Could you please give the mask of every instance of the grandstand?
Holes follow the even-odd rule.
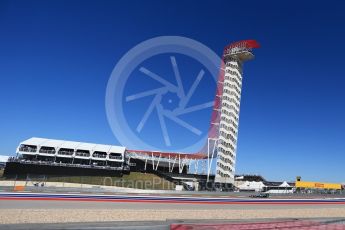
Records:
[[[184,182],[193,182],[198,181],[200,188],[206,187],[207,182],[206,169],[198,173],[190,169],[191,165],[200,160],[208,161],[204,155],[190,154],[166,153],[150,151],[142,151],[128,150],[124,147],[120,146],[104,145],[89,143],[50,139],[33,137],[20,143],[16,150],[17,156],[9,158],[8,162],[5,169],[4,176],[10,177],[14,175],[24,177],[29,174],[64,176],[116,176],[121,177],[125,174],[132,172],[152,173],[170,182],[177,184]],[[210,176],[209,179],[214,180],[214,176]]]
[[[105,145],[70,141],[41,138],[34,137],[20,143],[16,151],[17,155],[15,158],[9,158],[9,162],[6,168],[5,175],[14,174],[39,173],[49,174],[82,175],[121,175],[130,171],[143,172],[155,172],[178,173],[188,174],[191,162],[204,158],[204,155],[169,153],[128,150],[124,147],[120,146]]]
[[[14,158],[9,158],[9,161],[6,166],[5,175],[15,174],[38,173],[36,174],[79,175],[121,175],[130,169],[124,165],[125,153],[125,148],[120,146],[103,145],[97,144],[69,141],[40,138],[33,137],[20,143],[16,152],[18,157]]]

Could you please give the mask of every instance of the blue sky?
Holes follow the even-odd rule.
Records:
[[[345,17],[343,10],[345,6],[341,1],[329,1],[325,4],[316,2],[312,4],[298,1],[164,1],[10,1],[2,0],[0,7],[0,154],[13,155],[19,142],[32,136],[111,144],[119,144],[108,124],[105,111],[105,92],[108,80],[115,65],[125,53],[140,42],[154,37],[171,35],[192,38],[204,44],[220,55],[224,46],[231,42],[246,39],[256,39],[262,46],[255,51],[256,59],[245,64],[241,108],[237,164],[237,173],[259,173],[272,180],[292,180],[298,175],[307,180],[334,181],[345,182],[345,121],[345,77],[344,63]],[[188,120],[204,132],[207,130],[211,110],[206,109]],[[216,85],[202,83],[195,100],[201,101],[211,99]],[[174,145],[193,143],[195,137],[172,128],[171,136],[175,136]],[[164,150],[170,150],[160,144],[162,135],[156,130],[150,132],[149,125],[142,137],[147,141],[153,141]],[[147,105],[143,102],[142,107],[128,108],[127,119],[135,127],[138,115]],[[152,59],[148,65],[155,65],[157,72],[164,74],[167,69],[163,59]],[[129,84],[128,92],[140,92],[140,87]],[[196,75],[192,67],[185,70],[192,79]],[[190,78],[186,78],[186,85],[191,84]],[[150,122],[152,129],[156,123]],[[177,60],[185,58],[176,56]]]

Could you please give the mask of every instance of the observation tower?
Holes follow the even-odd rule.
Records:
[[[225,47],[223,55],[223,62],[218,80],[214,106],[213,109],[207,145],[208,159],[210,159],[209,170],[210,170],[213,158],[217,158],[216,167],[215,182],[222,183],[234,183],[236,156],[239,122],[240,104],[242,85],[243,63],[254,58],[252,51],[255,48],[259,48],[259,44],[254,40],[245,40],[243,41],[235,42]]]

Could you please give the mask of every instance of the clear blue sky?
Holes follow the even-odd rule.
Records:
[[[245,65],[241,111],[237,164],[237,173],[259,173],[272,180],[293,180],[297,174],[308,180],[345,182],[345,77],[344,63],[345,43],[345,15],[342,1],[313,2],[291,1],[107,1],[12,1],[1,0],[0,8],[0,154],[13,155],[19,142],[32,136],[110,144],[119,144],[108,125],[104,105],[106,85],[112,70],[119,59],[136,44],[153,37],[165,35],[175,35],[188,37],[203,43],[220,55],[224,46],[231,42],[244,39],[256,39],[263,46],[255,52],[256,59]],[[210,110],[197,117],[201,130],[206,131],[210,117]],[[212,97],[215,87],[205,84],[202,89]]]

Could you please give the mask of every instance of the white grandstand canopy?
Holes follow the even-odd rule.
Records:
[[[95,151],[108,152],[120,153],[124,153],[126,148],[122,146],[105,145],[101,144],[90,143],[80,142],[62,140],[58,140],[42,138],[33,137],[20,143],[22,145],[33,145],[42,147],[42,146],[58,148],[66,148],[82,150],[87,150],[91,152]]]

